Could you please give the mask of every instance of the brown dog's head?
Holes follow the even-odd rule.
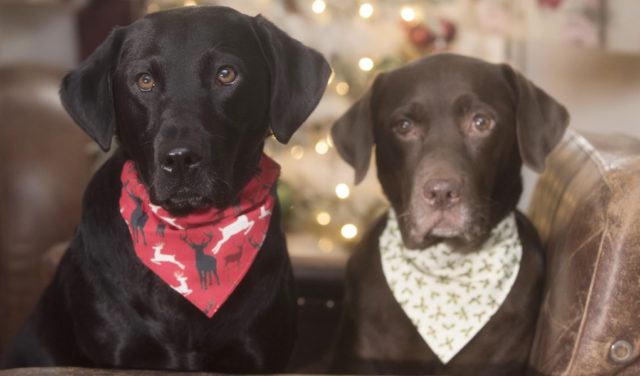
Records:
[[[332,135],[338,152],[355,170],[356,184],[363,179],[368,169],[372,147],[376,144],[376,158],[379,180],[398,217],[404,243],[409,248],[423,248],[440,241],[446,241],[461,251],[478,246],[487,238],[491,228],[516,206],[522,190],[520,169],[523,161],[537,172],[543,170],[545,158],[560,140],[569,122],[569,114],[563,106],[507,65],[487,63],[477,59],[449,54],[441,54],[422,59],[399,69],[378,76],[369,91],[334,124]]]
[[[329,65],[319,53],[301,44],[261,16],[250,17],[226,7],[189,7],[150,14],[128,26],[115,29],[103,44],[75,70],[65,77],[61,90],[62,102],[75,121],[104,149],[109,149],[113,135],[117,135],[122,149],[128,158],[134,160],[140,176],[149,190],[152,202],[177,215],[212,206],[223,207],[229,205],[257,170],[264,140],[271,131],[279,141],[286,143],[315,107],[322,96],[330,73]]]

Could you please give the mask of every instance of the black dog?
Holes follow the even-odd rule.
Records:
[[[522,161],[538,171],[543,170],[545,157],[561,139],[569,119],[566,109],[508,66],[491,64],[467,57],[445,54],[422,59],[397,70],[379,75],[368,93],[335,123],[332,132],[337,151],[355,170],[356,182],[361,181],[367,172],[372,148],[375,143],[378,178],[397,216],[402,240],[407,249],[421,249],[444,242],[455,252],[471,253],[486,240],[492,228],[515,209],[522,190],[521,173]],[[501,306],[484,327],[445,366],[427,345],[392,294],[382,271],[379,239],[387,222],[387,215],[380,219],[367,234],[348,262],[346,302],[334,363],[336,371],[347,373],[377,373],[518,375],[524,373],[534,332],[540,299],[543,268],[542,252],[535,230],[523,215],[516,213],[517,230],[522,246],[520,268],[512,288]]]
[[[181,8],[152,14],[126,27],[116,29],[82,65],[63,79],[61,99],[74,120],[106,151],[115,133],[122,147],[95,175],[85,193],[81,224],[53,280],[15,344],[9,366],[74,366],[217,371],[222,372],[270,372],[284,368],[294,341],[295,311],[291,287],[292,275],[277,203],[264,243],[247,275],[211,320],[152,273],[135,256],[129,231],[119,212],[120,174],[126,159],[134,160],[140,177],[150,193],[151,201],[178,216],[209,207],[227,208],[256,171],[265,139],[271,131],[280,142],[286,142],[319,102],[331,71],[323,56],[297,42],[261,16],[251,18],[226,7]]]

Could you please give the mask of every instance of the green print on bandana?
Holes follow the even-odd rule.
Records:
[[[444,364],[448,363],[484,326],[497,311],[506,298],[514,283],[519,270],[522,253],[522,246],[519,238],[514,213],[510,214],[493,229],[488,239],[479,250],[466,254],[453,252],[446,244],[441,243],[422,250],[409,250],[404,247],[394,211],[390,210],[386,227],[379,241],[383,272],[393,295],[427,344]]]

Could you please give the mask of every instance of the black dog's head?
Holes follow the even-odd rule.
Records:
[[[261,16],[250,17],[224,7],[194,7],[155,13],[122,28],[115,29],[104,43],[77,69],[67,75],[62,84],[61,95],[64,106],[78,124],[105,150],[109,150],[113,134],[117,135],[125,154],[135,161],[140,177],[149,189],[151,200],[174,214],[181,214],[209,206],[226,207],[256,171],[265,138],[271,130],[280,142],[286,143],[319,102],[330,74],[328,63],[320,54],[296,41]]]
[[[335,145],[340,155],[356,169],[356,184],[363,179],[369,166],[372,147],[375,143],[379,181],[398,216],[404,243],[409,248],[422,248],[439,241],[445,241],[462,250],[471,249],[485,240],[493,226],[515,207],[522,190],[520,169],[523,161],[538,172],[543,169],[546,156],[560,140],[568,124],[569,116],[564,107],[508,66],[491,64],[476,59],[448,54],[442,54],[422,59],[397,70],[379,75],[367,94],[336,122],[332,130]]]

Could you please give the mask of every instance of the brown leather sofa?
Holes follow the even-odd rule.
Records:
[[[79,219],[80,203],[83,190],[90,176],[94,159],[89,138],[73,123],[60,104],[58,90],[64,72],[55,69],[35,66],[9,66],[0,68],[0,340],[0,359],[6,350],[8,342],[33,306],[46,282],[41,257],[52,245],[70,238]]]
[[[529,215],[536,226],[547,249],[545,293],[531,360],[532,369],[543,375],[640,375],[640,168],[640,140],[625,136],[584,134],[569,130],[561,145],[552,153],[534,194]],[[49,259],[51,244],[69,239],[78,220],[80,199],[96,158],[89,141],[67,116],[55,95],[63,72],[33,67],[0,68],[0,359],[6,349],[7,342],[35,302],[56,262]],[[323,351],[329,347],[339,315],[342,290],[342,263],[319,258],[293,258],[299,305],[299,340],[292,361],[291,372],[320,372]],[[124,374],[118,371],[49,368],[0,371],[2,375],[57,375],[78,374],[101,375]],[[158,374],[133,371],[129,374]]]
[[[544,296],[530,363],[539,373],[547,375],[640,375],[640,140],[622,135],[598,135],[569,131],[564,140],[548,159],[546,168],[537,185],[528,215],[537,228],[546,250],[546,275]]]

